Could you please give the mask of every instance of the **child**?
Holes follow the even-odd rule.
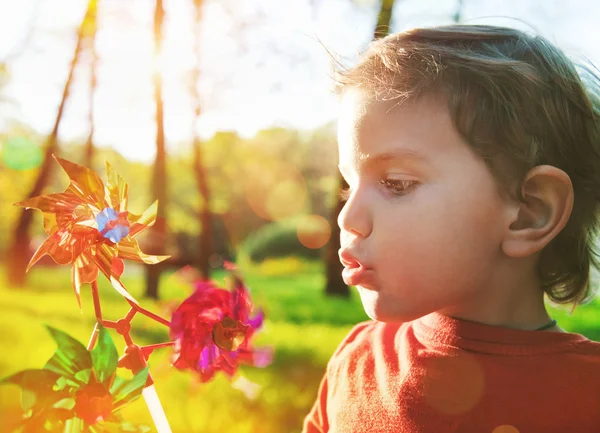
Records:
[[[344,282],[356,286],[365,310],[372,320],[355,326],[331,357],[315,404],[304,423],[304,433],[414,433],[476,432],[481,433],[531,433],[600,432],[600,344],[560,329],[544,308],[544,294],[553,302],[579,304],[590,295],[589,268],[598,264],[593,247],[600,202],[600,105],[597,98],[598,80],[588,69],[581,73],[589,82],[587,91],[570,60],[547,40],[505,27],[455,25],[393,34],[372,44],[357,66],[340,74],[341,113],[338,128],[340,170],[350,187],[339,219]]]

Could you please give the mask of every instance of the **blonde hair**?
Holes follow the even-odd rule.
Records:
[[[593,248],[599,226],[600,194],[600,107],[599,98],[600,80],[592,69],[581,65],[581,76],[572,61],[560,50],[543,37],[531,35],[515,29],[490,26],[453,25],[418,29],[390,35],[371,44],[356,66],[338,71],[336,79],[339,93],[350,87],[363,89],[375,100],[409,101],[425,94],[437,93],[445,97],[456,128],[478,155],[482,157],[505,192],[515,200],[522,200],[521,183],[528,171],[535,166],[545,164],[552,165],[565,171],[571,178],[575,198],[571,216],[565,227],[542,251],[538,268],[544,290],[555,303],[583,303],[590,295],[590,266],[599,267],[598,252]]]

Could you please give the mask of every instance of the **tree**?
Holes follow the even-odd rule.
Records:
[[[96,0],[96,9],[94,14],[90,18],[89,27],[90,31],[87,37],[88,41],[88,47],[90,55],[90,96],[89,121],[90,131],[86,142],[85,151],[84,164],[86,167],[93,168],[94,144],[93,140],[94,136],[94,128],[95,124],[94,117],[94,103],[97,87],[97,65],[98,59],[96,49],[97,17],[97,4],[98,0]]]
[[[341,247],[340,242],[340,229],[337,223],[338,216],[345,204],[338,198],[330,220],[332,232],[326,251],[326,281],[325,294],[348,297],[350,293],[348,287],[344,282],[341,276],[343,268],[338,256],[338,251]],[[395,0],[381,0],[380,9],[376,26],[374,32],[374,40],[389,34],[393,8]],[[347,188],[347,184],[341,175],[339,175],[338,184],[340,190]]]
[[[96,13],[96,0],[89,0],[87,9],[77,34],[77,40],[68,75],[62,94],[62,98],[58,109],[53,129],[47,140],[45,155],[36,180],[27,197],[31,198],[42,194],[43,189],[50,179],[53,164],[52,155],[58,151],[58,133],[66,103],[72,82],[75,68],[79,60],[83,45],[83,41],[88,33],[90,20]],[[13,231],[14,235],[8,256],[7,273],[9,283],[14,286],[24,286],[26,279],[26,269],[30,256],[30,236],[29,232],[34,213],[22,208]]]
[[[157,62],[155,62],[154,79],[154,92],[156,107],[156,153],[151,186],[152,194],[158,201],[158,210],[156,222],[149,230],[147,240],[148,254],[155,255],[163,255],[167,237],[167,229],[166,212],[168,204],[167,199],[166,155],[164,125],[164,117],[162,91],[162,76]],[[159,58],[161,50],[163,35],[164,10],[162,0],[156,0],[155,4],[154,25],[155,59]],[[145,267],[146,275],[146,296],[157,300],[159,296],[159,280],[163,268],[160,264]]]
[[[203,161],[203,152],[201,146],[201,141],[197,131],[197,122],[201,114],[202,106],[198,88],[198,83],[200,75],[200,62],[201,58],[200,47],[200,40],[203,0],[193,0],[195,10],[194,31],[194,50],[196,54],[196,61],[192,76],[192,94],[195,106],[194,126],[193,131],[194,170],[197,187],[201,201],[201,207],[199,213],[201,228],[199,235],[199,246],[198,267],[204,277],[209,279],[210,275],[210,257],[214,253],[213,234],[213,224],[210,205],[211,196],[208,184],[206,170]]]

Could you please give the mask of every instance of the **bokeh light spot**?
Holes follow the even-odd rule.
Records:
[[[520,433],[520,431],[515,427],[511,425],[502,425],[497,427],[491,432],[494,433]]]
[[[270,219],[275,221],[285,219],[299,214],[303,212],[305,208],[307,193],[306,188],[304,184],[294,179],[287,179],[275,185],[270,191],[267,199],[265,208]]]
[[[261,218],[273,221],[284,219],[301,214],[305,211],[307,199],[307,192],[304,180],[299,171],[291,164],[282,161],[272,160],[264,160],[259,164],[255,164],[246,168],[245,195],[251,209]]]
[[[12,169],[21,171],[36,168],[41,165],[43,158],[42,150],[40,148],[36,143],[24,137],[12,137],[5,142],[2,151],[2,161],[5,166]]]
[[[473,409],[482,397],[484,389],[484,375],[483,370],[478,360],[468,353],[462,353],[452,357],[435,357],[428,360],[424,370],[431,372],[424,379],[423,389],[426,400],[431,406],[442,413],[454,415],[463,414]]]
[[[307,215],[302,218],[298,224],[297,233],[298,238],[301,243],[308,248],[315,249],[320,248],[327,244],[331,235],[331,228],[329,222],[323,217],[319,215]]]

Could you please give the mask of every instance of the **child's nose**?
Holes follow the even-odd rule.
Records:
[[[350,233],[356,236],[367,237],[371,232],[371,223],[365,200],[359,191],[355,191],[350,197],[339,214],[337,222],[342,232]]]

